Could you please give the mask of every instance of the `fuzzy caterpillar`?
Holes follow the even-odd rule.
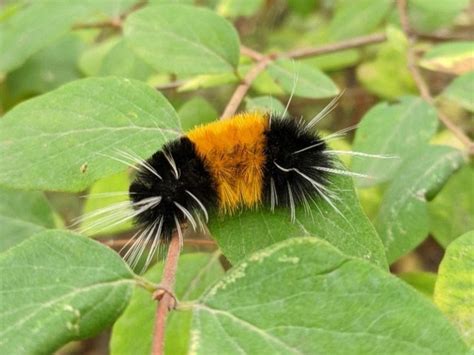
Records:
[[[308,207],[308,201],[321,200],[339,212],[333,201],[339,197],[330,189],[330,174],[361,176],[365,175],[350,172],[337,166],[336,154],[350,154],[381,158],[387,157],[370,155],[362,153],[330,150],[327,145],[328,141],[342,137],[352,126],[322,139],[315,131],[315,125],[333,109],[339,97],[336,97],[324,110],[309,122],[300,119],[282,118],[260,113],[243,113],[228,119],[214,122],[196,128],[179,138],[168,143],[145,161],[131,153],[120,152],[121,157],[115,159],[129,165],[137,171],[135,178],[129,189],[130,203],[124,202],[82,217],[96,220],[92,227],[110,226],[134,218],[139,230],[129,242],[125,258],[132,266],[136,265],[146,249],[149,249],[145,264],[145,269],[158,248],[170,242],[173,231],[177,230],[182,244],[183,239],[181,227],[185,222],[194,229],[204,228],[204,223],[209,220],[212,210],[231,214],[240,208],[250,208],[266,206],[272,210],[279,205],[290,209],[291,221],[295,220],[296,206],[303,204]]]

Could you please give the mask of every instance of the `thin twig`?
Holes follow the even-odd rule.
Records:
[[[164,266],[163,274],[160,286],[162,290],[166,290],[159,296],[154,298],[159,301],[156,309],[155,318],[152,347],[152,355],[160,355],[164,354],[164,342],[167,316],[171,308],[175,306],[174,302],[175,300],[170,292],[173,292],[180,253],[180,240],[177,232],[174,232],[172,236]]]
[[[466,147],[469,154],[474,155],[474,144],[467,135],[448,118],[445,114],[438,110],[436,108],[435,103],[428,86],[421,74],[416,63],[416,56],[413,47],[415,43],[415,39],[410,26],[407,8],[407,0],[397,0],[397,6],[401,25],[404,32],[408,38],[409,44],[407,51],[407,60],[408,68],[420,92],[421,97],[428,103],[436,109],[440,120]]]
[[[102,21],[91,23],[80,23],[72,25],[73,30],[84,29],[96,29],[94,28],[101,29],[106,28],[121,29],[124,21],[128,15],[142,7],[147,4],[147,0],[143,0],[138,2],[131,7],[125,12],[116,17],[109,20]]]
[[[353,48],[361,47],[367,45],[380,43],[386,41],[386,36],[383,32],[378,34],[373,34],[365,36],[357,37],[347,40],[331,44],[323,45],[318,47],[310,48],[297,49],[284,53],[279,54],[277,57],[280,58],[284,57],[285,58],[301,59],[340,51]]]
[[[260,73],[264,71],[265,69],[273,60],[269,57],[265,57],[257,62],[252,68],[245,76],[241,84],[237,88],[228,103],[222,115],[221,114],[221,119],[226,119],[234,115],[243,99],[248,91],[252,83],[257,77]]]
[[[245,46],[241,48],[241,53],[248,56],[256,61],[251,70],[246,74],[241,83],[235,90],[220,119],[225,119],[234,115],[251,86],[252,82],[256,79],[259,74],[263,72],[272,61],[279,58],[291,58],[298,59],[317,56],[344,50],[382,42],[386,40],[386,34],[372,34],[374,35],[363,36],[340,42],[317,47],[298,49],[286,52],[276,54],[272,54],[265,56]]]

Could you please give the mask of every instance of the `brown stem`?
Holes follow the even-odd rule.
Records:
[[[410,25],[407,8],[407,0],[397,0],[397,6],[401,25],[403,30],[409,41],[409,45],[407,51],[407,60],[408,68],[420,92],[421,97],[429,104],[436,109],[435,103],[428,86],[421,74],[416,63],[416,56],[413,47],[415,42]],[[469,154],[474,155],[474,144],[464,132],[458,127],[443,113],[437,110],[437,114],[440,120],[445,126],[448,129],[466,146]]]
[[[174,303],[174,296],[170,293],[174,288],[176,274],[180,252],[180,239],[176,231],[172,236],[167,255],[164,267],[162,279],[160,284],[160,288],[165,291],[160,296],[156,297],[159,302],[156,309],[152,348],[152,355],[160,355],[164,354],[164,344],[166,324],[166,320],[170,309],[175,306]]]
[[[386,41],[386,36],[383,32],[378,34],[373,34],[365,36],[357,37],[347,40],[331,44],[323,45],[318,47],[297,49],[284,53],[279,54],[278,57],[298,59],[317,56],[354,48],[361,47],[367,45],[380,43]]]
[[[147,0],[143,0],[138,2],[121,15],[110,20],[103,21],[91,23],[79,23],[72,26],[73,30],[81,29],[106,28],[121,29],[124,21],[128,15],[142,7],[147,4]]]
[[[245,76],[241,84],[237,88],[228,103],[222,115],[221,114],[221,119],[226,119],[234,115],[243,99],[248,91],[252,83],[261,72],[263,72],[268,65],[273,60],[269,57],[264,57],[255,64],[252,68]]]
[[[244,46],[241,47],[241,53],[255,60],[256,62],[250,71],[246,75],[239,86],[237,87],[220,118],[225,119],[234,115],[249,89],[252,83],[260,73],[264,71],[269,64],[274,60],[280,58],[292,58],[297,59],[311,57],[335,52],[347,49],[360,47],[366,45],[379,43],[386,40],[385,34],[372,34],[374,35],[362,36],[332,44],[324,45],[319,47],[298,49],[287,52],[272,54],[266,56]]]

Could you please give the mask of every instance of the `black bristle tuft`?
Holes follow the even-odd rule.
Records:
[[[266,133],[266,163],[264,169],[264,199],[267,204],[272,200],[272,180],[279,205],[290,207],[292,197],[295,205],[299,204],[309,197],[319,197],[320,194],[310,179],[322,186],[327,186],[328,180],[328,174],[324,171],[315,169],[315,167],[324,168],[333,168],[333,163],[330,157],[323,152],[327,149],[326,143],[312,130],[308,129],[306,122],[302,120],[289,118],[278,118],[272,117],[269,129]],[[293,195],[291,198],[288,189],[291,189]]]
[[[161,178],[159,178],[147,169],[141,169],[129,189],[131,201],[136,204],[144,199],[161,196],[161,201],[157,206],[148,209],[136,217],[136,222],[142,229],[163,217],[162,233],[160,242],[165,245],[169,243],[173,231],[176,227],[175,215],[178,223],[183,223],[188,220],[183,212],[177,205],[178,204],[188,211],[194,216],[198,213],[203,213],[202,208],[196,200],[200,201],[206,210],[213,207],[217,204],[217,196],[215,184],[204,164],[197,154],[193,143],[186,136],[165,145],[163,149],[155,153],[147,162]]]

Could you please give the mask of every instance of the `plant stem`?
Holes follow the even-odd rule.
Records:
[[[160,286],[165,292],[157,299],[159,302],[156,310],[155,319],[152,348],[152,355],[160,355],[164,354],[164,342],[167,316],[171,308],[175,306],[173,297],[170,293],[174,289],[176,274],[181,247],[179,237],[177,232],[174,232],[172,236],[164,266],[163,274]]]
[[[358,37],[336,43],[315,47],[292,50],[291,51],[268,55],[264,55],[244,46],[241,47],[241,53],[255,60],[255,64],[242,80],[241,84],[237,87],[222,114],[220,119],[225,119],[230,117],[235,114],[242,101],[250,88],[252,83],[260,73],[264,71],[268,65],[276,59],[283,58],[289,58],[298,59],[317,56],[344,50],[382,42],[386,40],[386,34],[373,34],[371,35]]]
[[[435,103],[428,86],[421,74],[416,63],[416,56],[413,47],[416,41],[410,26],[407,8],[407,0],[397,0],[397,6],[401,25],[404,32],[408,39],[407,60],[408,68],[420,92],[421,97],[435,109],[440,120],[464,145],[466,145],[468,154],[474,155],[474,144],[466,134],[458,127],[442,112],[436,108]]]

